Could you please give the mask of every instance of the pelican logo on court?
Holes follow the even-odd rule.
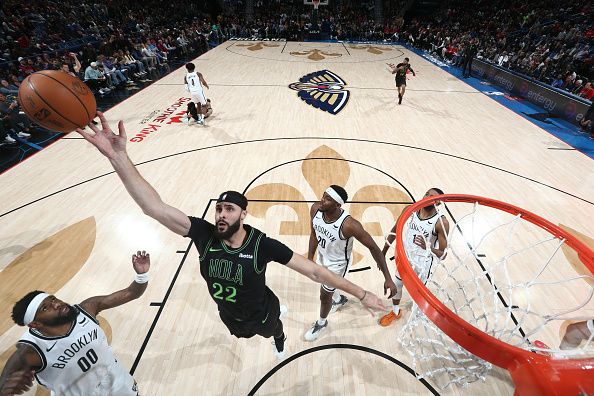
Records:
[[[309,105],[334,115],[338,114],[344,108],[348,101],[350,96],[350,92],[344,88],[347,84],[343,79],[327,69],[311,73],[300,78],[298,83],[290,83],[289,88],[298,91],[298,97]]]

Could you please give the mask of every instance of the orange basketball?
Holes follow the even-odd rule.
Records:
[[[46,70],[37,72],[27,77],[20,85],[18,98],[22,109],[34,123],[51,130],[66,133],[73,132],[76,128],[87,126],[96,115],[96,99],[86,84],[79,79],[62,71],[52,70]]]

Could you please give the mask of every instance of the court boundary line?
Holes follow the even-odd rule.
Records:
[[[303,356],[316,352],[329,349],[350,349],[369,353],[383,358],[395,364],[413,376],[433,394],[439,396],[439,394],[435,388],[426,380],[417,376],[417,373],[408,366],[397,359],[383,352],[364,346],[353,344],[329,344],[318,346],[301,351],[289,357],[278,364],[260,379],[249,392],[247,396],[254,396],[261,386],[278,371],[285,366]]]

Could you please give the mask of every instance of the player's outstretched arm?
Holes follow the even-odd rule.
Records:
[[[389,288],[390,292],[389,297],[393,297],[397,291],[396,286],[393,281],[389,272],[384,255],[369,233],[364,229],[360,222],[351,217],[347,217],[343,226],[343,236],[348,237],[353,236],[369,250],[378,268],[384,276],[384,293],[386,293]]]
[[[387,310],[381,299],[374,294],[349,281],[344,278],[333,273],[322,266],[315,263],[296,253],[295,252],[286,266],[302,274],[316,282],[340,289],[360,299],[362,303],[370,312],[377,311],[382,312]]]
[[[42,366],[41,358],[37,352],[31,347],[24,344],[17,344],[17,350],[9,357],[0,377],[0,396],[17,395],[21,394],[29,390],[33,383],[34,374],[34,370]]]
[[[209,88],[209,87],[202,74],[200,73],[198,73],[198,76],[202,85],[206,87],[208,90]]]
[[[101,122],[101,129],[92,124],[88,125],[94,134],[89,133],[79,128],[76,131],[97,148],[104,156],[108,158],[130,195],[141,208],[145,214],[153,218],[177,234],[184,236],[188,233],[191,225],[188,216],[179,210],[164,203],[157,192],[140,174],[128,156],[126,149],[126,135],[123,120],[118,122],[118,135],[113,132],[102,112],[96,112]]]
[[[150,255],[144,251],[139,251],[132,256],[132,262],[136,275],[135,280],[125,289],[113,293],[109,295],[91,297],[80,304],[83,309],[94,316],[104,310],[116,307],[136,299],[140,297],[146,290],[148,283],[148,272],[150,268]]]
[[[308,259],[314,261],[314,257],[317,247],[318,243],[313,225],[313,221],[310,222],[310,235],[308,247]],[[310,217],[312,220],[316,213],[319,207],[319,203],[314,203],[310,209]]]

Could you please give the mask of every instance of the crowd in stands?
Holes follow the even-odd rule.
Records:
[[[444,3],[444,8],[427,20],[415,20],[398,33],[399,38],[412,43],[418,47],[432,52],[446,61],[456,64],[461,63],[466,51],[472,51],[476,57],[523,74],[589,100],[594,97],[592,82],[594,75],[593,57],[594,53],[594,3],[575,0],[569,0],[561,3],[551,0],[529,0],[518,2],[512,0],[488,1],[452,0]]]
[[[447,62],[458,65],[470,54],[500,66],[506,67],[590,100],[594,95],[593,80],[594,25],[590,17],[594,14],[594,3],[569,0],[560,4],[552,0],[527,0],[519,3],[512,0],[488,1],[450,0],[434,16],[404,22],[396,6],[389,8],[391,15],[384,15],[385,24],[374,21],[374,1],[331,1],[328,6],[320,6],[314,21],[311,6],[304,5],[302,0],[255,0],[253,16],[246,15],[243,0],[224,0],[223,9],[214,14],[208,8],[209,1],[189,2],[178,0],[163,1],[107,0],[92,2],[88,0],[4,0],[0,6],[0,143],[14,141],[7,131],[12,130],[16,137],[27,138],[31,127],[19,108],[16,98],[22,80],[35,71],[53,69],[63,71],[83,79],[100,97],[118,89],[136,89],[138,83],[149,81],[168,71],[172,60],[183,58],[189,53],[201,53],[231,37],[245,38],[303,40],[314,31],[324,38],[343,40],[394,40],[407,41],[419,48],[430,51]],[[399,7],[406,1],[397,0]]]
[[[169,63],[190,53],[195,56],[207,50],[209,38],[213,35],[213,26],[202,8],[194,4],[186,4],[179,1],[165,2],[150,0],[141,3],[129,0],[97,2],[66,0],[57,1],[35,0],[24,2],[16,0],[7,0],[0,4],[0,130],[0,144],[14,144],[18,138],[25,139],[30,137],[30,122],[20,109],[17,99],[19,86],[28,75],[41,70],[61,70],[85,81],[98,96],[107,95],[113,90],[124,89],[131,90],[138,89],[138,84],[148,82],[169,71]],[[222,38],[214,34],[216,41]],[[158,8],[159,12],[151,11]]]

